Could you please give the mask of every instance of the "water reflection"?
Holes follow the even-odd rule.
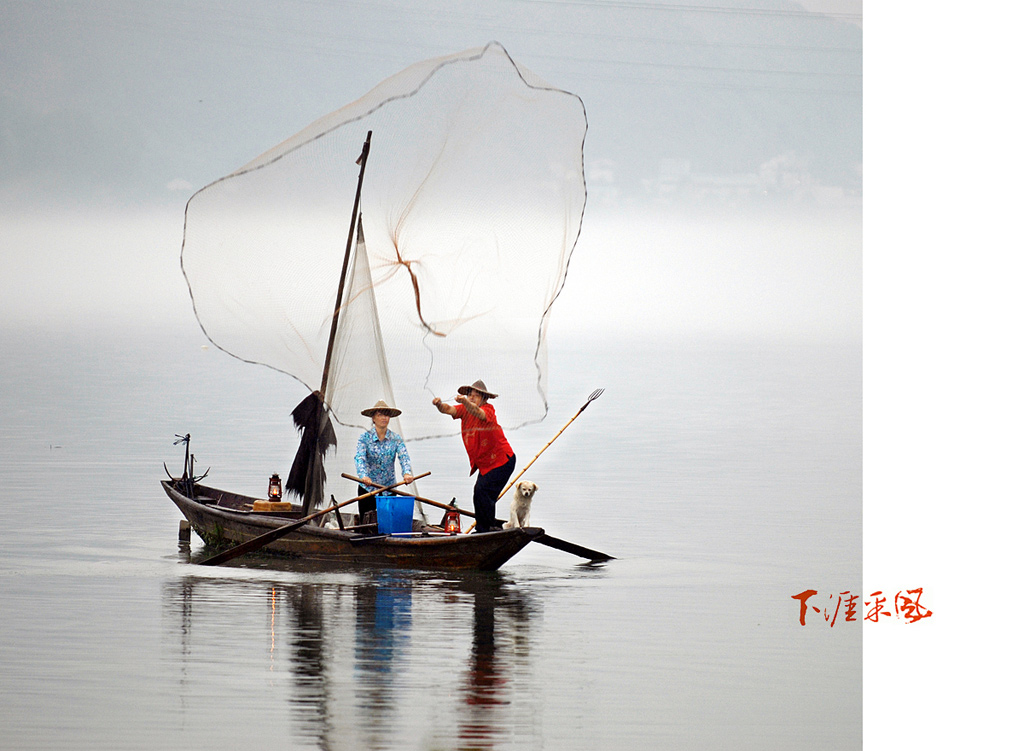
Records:
[[[459,724],[460,748],[491,748],[507,726],[501,711],[511,702],[508,684],[512,664],[511,654],[503,654],[501,643],[507,653],[517,644],[528,644],[527,633],[530,610],[525,599],[498,579],[480,578],[463,581],[464,589],[473,596],[473,624],[471,653],[462,688],[464,705]],[[503,626],[496,623],[497,609],[509,616]],[[528,658],[528,651],[519,655]]]
[[[343,582],[222,579],[186,576],[165,585],[163,597],[171,632],[181,643],[174,656],[181,661],[182,706],[187,706],[190,695],[208,696],[212,684],[222,685],[226,669],[235,684],[250,687],[273,676],[266,689],[271,693],[286,688],[290,736],[320,748],[403,748],[425,745],[434,748],[487,749],[518,732],[511,705],[530,701],[531,654],[528,647],[531,623],[539,609],[528,587],[502,573],[440,574],[382,571],[357,572]],[[207,679],[202,655],[215,654],[220,675]],[[281,684],[281,666],[286,665],[287,681]],[[224,702],[241,701],[240,697],[222,696]]]
[[[412,624],[412,582],[385,572],[376,577],[367,578],[354,586],[355,626],[354,668],[358,694],[357,708],[359,724],[372,748],[380,747],[388,728],[396,724],[394,716],[399,701],[395,694],[396,674],[401,666],[396,664],[396,658],[409,641]]]
[[[311,584],[299,584],[294,586],[273,587],[274,594],[281,590],[285,607],[284,615],[291,618],[290,639],[293,689],[294,693],[291,702],[296,714],[297,724],[304,736],[317,738],[319,748],[329,748],[328,668],[325,653],[325,628],[323,616],[321,587]],[[272,635],[276,636],[276,618]]]

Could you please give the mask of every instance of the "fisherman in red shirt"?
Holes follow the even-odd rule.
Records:
[[[457,405],[447,405],[438,397],[431,401],[439,411],[461,421],[462,438],[471,464],[471,474],[479,472],[474,489],[474,509],[476,516],[476,532],[484,532],[501,528],[495,521],[495,507],[499,495],[511,476],[515,466],[516,457],[496,419],[494,407],[487,402],[498,395],[489,392],[481,379],[471,385],[458,388]]]

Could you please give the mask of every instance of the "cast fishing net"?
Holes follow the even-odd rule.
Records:
[[[287,373],[315,391],[321,388],[338,289],[351,226],[359,165],[355,164],[370,130],[372,135],[359,208],[361,220],[348,265],[324,397],[338,426],[369,427],[361,412],[382,398],[404,411],[396,427],[407,441],[458,432],[459,423],[437,412],[430,402],[435,395],[451,403],[459,386],[482,379],[499,397],[495,404],[506,431],[543,418],[546,413],[546,328],[580,230],[586,195],[582,148],[587,125],[581,99],[547,84],[511,60],[504,48],[493,42],[485,47],[419,63],[388,79],[360,99],[323,118],[236,171],[197,192],[188,202],[181,261],[198,319],[210,341],[233,356]]]

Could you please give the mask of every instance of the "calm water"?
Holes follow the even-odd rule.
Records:
[[[287,378],[202,348],[198,333],[165,338],[0,335],[0,479],[6,487],[0,513],[0,675],[0,747],[12,749],[246,749],[623,749],[778,749],[859,748],[861,744],[861,630],[856,623],[828,624],[814,612],[802,628],[794,593],[861,591],[861,393],[859,345],[695,342],[665,348],[552,350],[550,419],[509,437],[521,457],[531,458],[599,387],[607,389],[528,473],[540,487],[532,516],[551,533],[619,557],[603,566],[583,565],[567,554],[534,545],[493,575],[459,575],[371,570],[322,571],[261,559],[212,570],[189,564],[203,544],[178,545],[178,513],[158,487],[165,461],[176,473],[182,458],[173,435],[190,431],[196,460],[214,485],[258,493],[269,472],[286,470],[296,443],[287,413],[303,394]],[[434,473],[419,492],[444,499],[471,497],[461,448],[456,439],[411,445],[416,468]],[[243,411],[253,394],[265,395],[264,415]]]

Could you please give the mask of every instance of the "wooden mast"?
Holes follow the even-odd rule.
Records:
[[[323,472],[323,458],[326,448],[321,442],[325,435],[333,436],[333,430],[330,426],[330,405],[325,401],[335,337],[337,332],[347,274],[349,266],[355,232],[358,220],[362,185],[371,142],[372,131],[368,131],[361,153],[357,161],[360,167],[347,242],[338,288],[322,376],[320,389],[316,396],[315,415],[319,418],[307,427],[314,430],[314,450],[309,452],[303,499],[303,515],[308,514],[311,508],[318,506],[323,496],[323,485],[321,479]]]
[[[322,398],[326,391],[330,365],[333,352],[334,340],[338,325],[347,271],[356,227],[359,214],[361,191],[372,135],[372,131],[368,131],[362,150],[357,162],[360,166],[347,243],[339,284],[323,371],[320,391]]]

